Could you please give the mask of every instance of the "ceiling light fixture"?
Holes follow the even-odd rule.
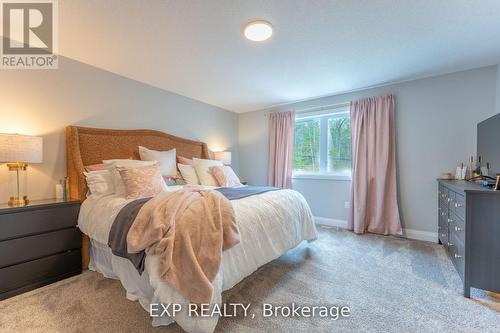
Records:
[[[272,36],[273,32],[273,27],[269,22],[262,20],[253,21],[245,25],[244,30],[244,34],[247,39],[258,42],[264,41],[268,39]]]

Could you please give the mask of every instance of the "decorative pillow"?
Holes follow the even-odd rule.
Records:
[[[96,164],[85,166],[84,168],[87,172],[98,171],[106,170],[106,168],[105,164],[101,163],[102,164]]]
[[[115,194],[120,195],[126,195],[126,190],[125,185],[119,172],[115,167],[133,167],[148,166],[158,163],[155,161],[144,161],[128,159],[115,159],[111,160],[104,160],[103,162],[106,166],[106,167],[111,173],[113,181]]]
[[[178,164],[178,167],[183,179],[185,180],[188,185],[199,185],[200,183],[196,172],[193,166],[190,165]]]
[[[91,195],[98,196],[112,195],[115,192],[112,175],[109,170],[97,170],[99,171],[84,172],[86,179],[87,185],[89,189]]]
[[[219,186],[226,187],[242,186],[242,184],[239,179],[230,166],[213,166],[209,168],[209,169],[212,174],[216,180]]]
[[[184,185],[186,185],[187,184],[185,180],[181,177],[163,176],[163,178],[167,186]]]
[[[177,163],[183,164],[186,165],[193,165],[193,160],[179,155],[177,155]]]
[[[177,176],[176,157],[176,150],[175,148],[171,150],[167,151],[161,151],[151,150],[142,146],[139,146],[139,153],[141,160],[146,161],[158,161],[159,165],[162,176]]]
[[[199,181],[201,185],[212,186],[219,186],[216,180],[209,170],[210,167],[215,166],[223,166],[223,162],[216,160],[209,160],[203,159],[193,158],[193,165],[196,171]]]
[[[125,167],[117,166],[116,169],[118,170],[125,185],[126,191],[126,199],[135,199],[143,197],[150,197],[168,189],[162,177],[159,165],[156,163],[153,165],[134,167]]]

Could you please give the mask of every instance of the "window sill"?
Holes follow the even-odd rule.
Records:
[[[352,179],[353,178],[349,175],[343,175],[323,174],[319,173],[315,174],[314,173],[308,174],[303,173],[305,174],[294,174],[292,175],[292,179],[301,179],[322,180],[343,181],[351,181]]]

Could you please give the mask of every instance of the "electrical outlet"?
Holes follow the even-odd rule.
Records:
[[[345,209],[349,209],[350,207],[350,202],[348,201],[347,200],[344,204]]]

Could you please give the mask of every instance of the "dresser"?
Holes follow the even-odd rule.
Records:
[[[9,207],[5,205],[0,205],[0,300],[43,286],[68,277],[81,273],[81,234],[78,228],[76,227],[80,205],[79,201],[66,201],[45,200],[31,202],[28,206],[20,207]]]
[[[470,288],[472,287],[489,291],[500,292],[500,191],[491,190],[474,183],[464,181],[444,180],[438,180],[438,205],[439,223],[438,227],[439,241],[445,248],[463,282],[463,293],[465,297],[470,297]]]

